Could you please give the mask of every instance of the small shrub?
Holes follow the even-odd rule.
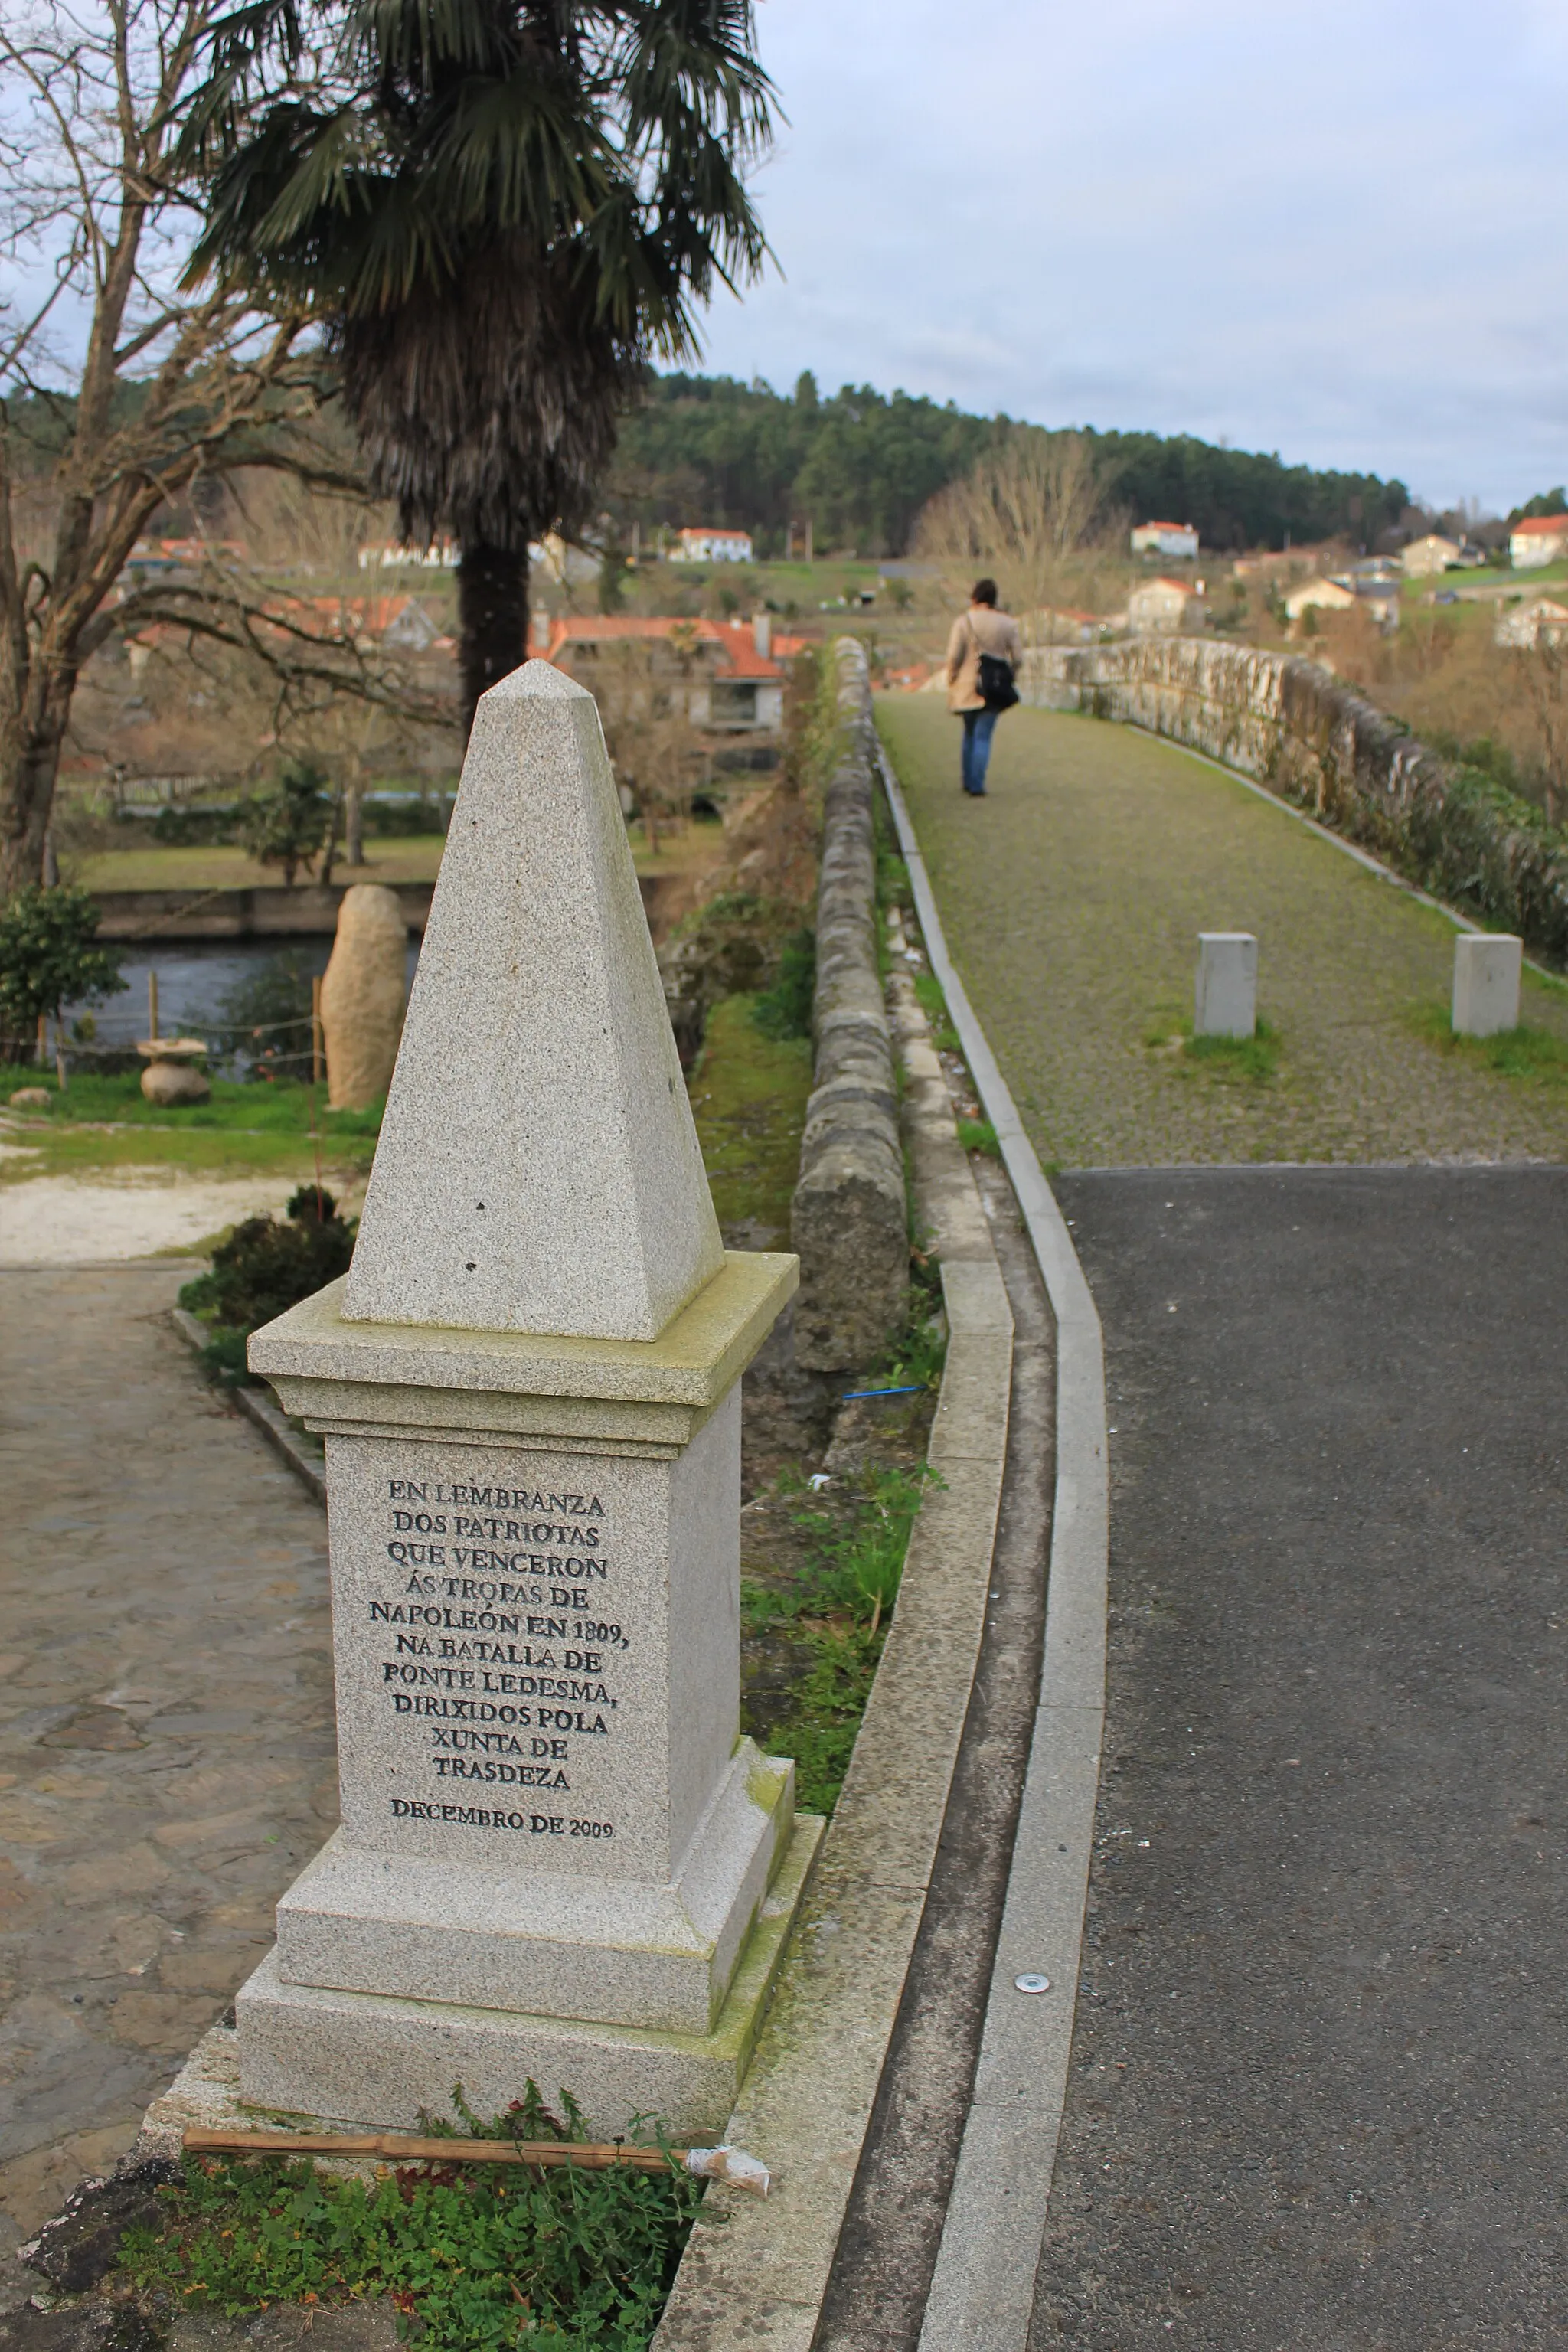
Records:
[[[362,803],[362,831],[367,837],[394,838],[437,835],[446,832],[447,803],[440,793],[422,793],[404,797],[366,795]]]
[[[153,840],[160,846],[200,846],[230,845],[237,839],[239,814],[236,805],[184,805],[161,807],[152,825]]]
[[[178,1297],[181,1306],[240,1338],[283,1313],[347,1271],[353,1247],[353,1225],[339,1217],[332,1195],[306,1184],[290,1198],[283,1223],[268,1214],[246,1220],[214,1251],[210,1271],[183,1286]]]
[[[332,822],[333,805],[326,775],[313,767],[295,760],[284,763],[272,785],[246,798],[237,811],[237,835],[248,855],[260,864],[280,866],[286,887],[293,887],[298,870],[325,847]]]
[[[28,1038],[41,1016],[52,1014],[58,1024],[63,1003],[72,1001],[99,1001],[128,986],[121,974],[119,951],[96,941],[100,913],[90,893],[79,887],[25,886],[0,910],[0,1022]],[[63,1059],[57,1049],[57,1070],[62,1091],[65,1085]]]

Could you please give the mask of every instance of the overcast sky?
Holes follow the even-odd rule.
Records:
[[[1185,430],[1310,462],[1397,475],[1435,504],[1471,497],[1498,510],[1568,478],[1568,0],[762,0],[762,50],[790,119],[758,187],[778,267],[739,304],[723,297],[708,315],[708,368],[786,387],[808,365],[826,389],[859,381],[1048,423]]]

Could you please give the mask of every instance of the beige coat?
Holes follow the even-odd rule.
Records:
[[[946,662],[949,710],[958,713],[985,707],[977,683],[981,653],[1007,659],[1016,668],[1023,656],[1023,646],[1019,631],[1013,617],[984,605],[973,605],[954,621],[948,646]]]

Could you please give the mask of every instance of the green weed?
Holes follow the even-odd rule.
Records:
[[[754,1634],[786,1626],[805,1656],[805,1672],[795,1688],[790,1711],[774,1725],[769,1740],[775,1752],[795,1758],[799,1802],[808,1811],[830,1813],[843,1782],[883,1647],[922,1489],[935,1475],[927,1469],[915,1477],[893,1468],[870,1468],[848,1497],[813,1496],[797,1477],[780,1481],[780,1492],[800,1497],[794,1519],[805,1539],[806,1567],[786,1591],[747,1582],[742,1597],[747,1631]]]
[[[671,2164],[668,2172],[509,2169],[505,2177],[454,2166],[389,2172],[371,2182],[318,2175],[308,2160],[186,2158],[180,2183],[161,2193],[168,2210],[164,2230],[127,2232],[121,2259],[139,2289],[164,2288],[181,2309],[212,2308],[230,2316],[283,2301],[318,2306],[387,2295],[416,2327],[428,2352],[642,2352],[656,2325],[700,2199],[699,2187]]]
[[[1200,1070],[1221,1083],[1266,1083],[1275,1076],[1281,1058],[1282,1042],[1279,1030],[1260,1017],[1250,1039],[1194,1034],[1191,1018],[1184,1016],[1156,1019],[1144,1034],[1143,1043],[1148,1051],[1170,1053],[1186,1071]]]
[[[1183,1057],[1189,1064],[1207,1069],[1215,1077],[1261,1083],[1271,1079],[1276,1074],[1281,1053],[1280,1034],[1270,1024],[1259,1019],[1251,1038],[1233,1038],[1211,1035],[1187,1036]]]
[[[915,971],[913,982],[916,998],[930,1024],[933,1043],[939,1051],[958,1054],[962,1050],[958,1034],[952,1023],[941,985],[933,973],[927,969]]]
[[[959,1139],[965,1151],[977,1152],[998,1160],[1001,1157],[999,1142],[994,1124],[990,1120],[959,1118],[956,1123]]]
[[[1568,1087],[1568,1039],[1525,1024],[1482,1039],[1456,1034],[1447,1009],[1427,1007],[1420,1009],[1414,1024],[1422,1035],[1441,1051],[1474,1066],[1488,1067],[1504,1076],[1547,1088]]]

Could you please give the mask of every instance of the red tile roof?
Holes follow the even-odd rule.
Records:
[[[770,656],[757,653],[751,620],[719,621],[663,616],[556,616],[543,657],[555,664],[571,646],[668,638],[678,630],[689,634],[692,645],[715,645],[721,653],[712,675],[730,680],[751,682],[783,682],[784,663],[805,647],[805,638],[774,632]]]
[[[1568,514],[1559,516],[1530,518],[1511,526],[1512,535],[1568,536]]]

